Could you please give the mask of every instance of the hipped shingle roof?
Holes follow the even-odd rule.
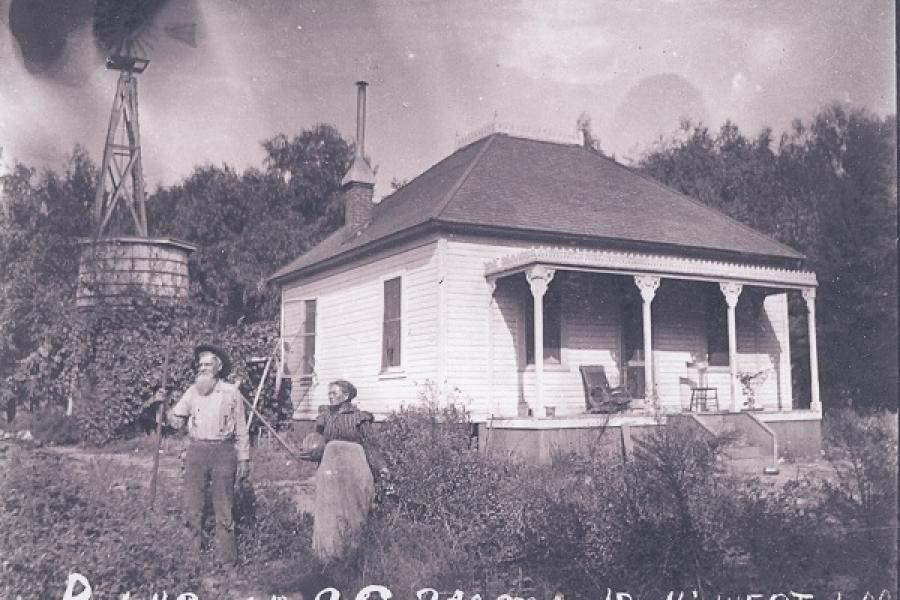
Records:
[[[271,279],[283,279],[340,257],[417,230],[432,226],[499,232],[566,241],[576,239],[589,242],[689,254],[708,253],[781,262],[803,260],[800,253],[710,207],[581,146],[533,140],[495,133],[456,151],[374,206],[369,225],[352,236],[342,228],[313,248],[276,272]]]

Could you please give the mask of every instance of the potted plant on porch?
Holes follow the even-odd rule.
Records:
[[[738,372],[738,379],[742,386],[743,394],[746,399],[746,405],[743,410],[754,411],[760,411],[764,408],[757,405],[757,400],[756,396],[759,386],[764,383],[769,373],[770,369],[764,369],[756,372],[744,371]]]

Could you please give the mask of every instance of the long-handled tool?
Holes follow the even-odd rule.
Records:
[[[295,458],[302,458],[300,454],[291,446],[283,438],[276,430],[256,409],[242,394],[241,398],[246,406],[251,412],[251,416],[255,415],[272,434],[281,445]]]
[[[157,407],[155,438],[156,437],[154,446],[155,450],[153,456],[153,465],[150,486],[150,507],[152,508],[154,503],[157,489],[158,474],[159,468],[159,456],[161,448],[162,435],[162,424],[164,407],[162,402]],[[167,337],[164,355],[164,363],[161,389],[165,389],[167,382],[168,371],[171,347],[171,337]]]
[[[254,415],[256,411],[261,393],[266,381],[269,370],[281,342],[280,338],[277,338],[275,348],[273,349],[273,353],[266,361],[262,376],[256,390],[251,413],[248,419],[247,430],[249,432],[251,427]],[[278,385],[276,385],[275,395],[277,398],[278,390]]]

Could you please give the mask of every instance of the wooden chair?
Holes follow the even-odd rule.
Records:
[[[626,409],[631,400],[631,396],[625,388],[620,386],[614,388],[610,386],[603,366],[597,365],[583,365],[579,367],[584,388],[587,413],[604,413],[619,412]]]
[[[696,407],[699,411],[706,412],[710,410],[710,406],[714,406],[716,411],[720,411],[718,400],[718,389],[714,387],[708,387],[706,380],[706,371],[708,364],[702,362],[688,363],[688,368],[696,368],[698,375],[698,384],[689,379],[686,380],[691,389],[691,397],[688,411],[693,413]]]

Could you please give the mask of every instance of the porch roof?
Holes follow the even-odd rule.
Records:
[[[580,249],[557,247],[537,247],[504,256],[488,262],[485,266],[485,277],[490,280],[525,270],[532,266],[541,265],[560,269],[607,272],[623,274],[649,274],[672,278],[718,281],[728,280],[748,284],[770,287],[809,288],[817,286],[816,274],[810,271],[704,259],[696,259],[670,255],[604,250]]]

